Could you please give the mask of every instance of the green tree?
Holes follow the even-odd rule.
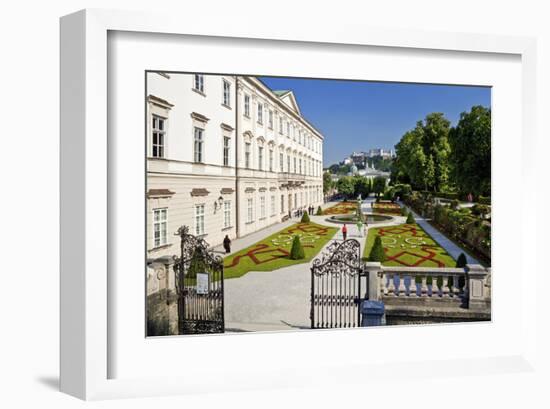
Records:
[[[346,196],[347,197],[352,197],[355,190],[354,179],[353,177],[345,176],[346,177],[342,177],[338,180],[337,185],[338,192]]]
[[[290,253],[290,259],[295,260],[305,259],[305,255],[303,247],[300,241],[300,239],[296,234],[293,239],[292,245]]]
[[[477,196],[482,195],[490,195],[491,189],[491,110],[482,106],[473,106],[469,112],[463,112],[456,127],[451,130],[449,137],[451,149],[450,161],[452,166],[452,177],[459,190],[464,193],[471,193]]]
[[[415,220],[413,215],[412,212],[409,212],[406,220],[406,224],[415,224]]]
[[[434,190],[438,191],[447,186],[450,172],[449,157],[451,149],[449,142],[450,121],[445,118],[443,113],[432,113],[426,116],[424,123],[424,135],[423,146],[424,152],[427,157],[432,156],[434,163]]]
[[[355,176],[354,179],[354,186],[355,188],[354,192],[354,196],[359,196],[360,194],[362,198],[368,197],[370,193],[371,189],[371,185],[368,178],[367,178],[363,176]]]
[[[374,243],[369,255],[368,260],[368,261],[377,262],[382,262],[386,261],[387,258],[382,244],[381,238],[380,236],[376,236]]]
[[[302,216],[301,221],[301,223],[310,223],[310,219],[309,215],[307,211],[305,211]]]
[[[332,176],[330,172],[324,172],[323,175],[323,192],[325,195],[332,189],[333,185]]]
[[[318,206],[317,210],[316,215],[319,216],[323,215],[323,211],[321,207],[322,206]]]
[[[386,178],[385,178],[381,176],[374,177],[372,189],[375,194],[379,197],[381,193],[385,192],[386,184]]]
[[[450,167],[449,161],[450,149],[449,141],[450,123],[441,113],[431,113],[422,121],[418,121],[415,128],[405,133],[396,146],[396,157],[392,167],[392,178],[393,182],[411,183],[413,187],[428,190],[440,190],[448,186]]]

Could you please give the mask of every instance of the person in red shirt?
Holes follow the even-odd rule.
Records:
[[[345,223],[342,229],[343,240],[345,241],[347,237],[347,228]]]

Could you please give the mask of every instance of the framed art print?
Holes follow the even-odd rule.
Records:
[[[534,297],[516,297],[537,271],[517,240],[529,238],[535,223],[525,211],[530,193],[509,201],[510,186],[531,187],[530,158],[533,153],[534,43],[529,39],[404,31],[351,27],[337,34],[294,28],[285,34],[270,26],[200,24],[190,19],[106,11],[83,11],[61,19],[61,166],[62,207],[61,390],[84,399],[171,394],[195,393],[210,389],[231,390],[357,382],[388,377],[397,369],[405,378],[432,372],[444,376],[529,370],[533,357],[533,315],[528,312]],[[506,223],[512,213],[516,223]]]

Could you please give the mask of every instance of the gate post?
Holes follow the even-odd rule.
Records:
[[[368,292],[365,298],[372,301],[380,301],[380,284],[382,272],[382,267],[380,262],[366,262],[363,269],[367,273],[368,285]]]

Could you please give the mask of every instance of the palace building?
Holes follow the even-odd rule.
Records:
[[[286,219],[293,210],[311,205],[316,207],[322,203],[323,135],[303,117],[292,90],[273,91],[256,77],[148,72],[147,77],[147,238],[148,258],[178,253],[177,238],[174,234],[181,225],[187,225],[192,233],[202,237],[212,246],[219,245],[227,233],[231,239],[244,236]]]

